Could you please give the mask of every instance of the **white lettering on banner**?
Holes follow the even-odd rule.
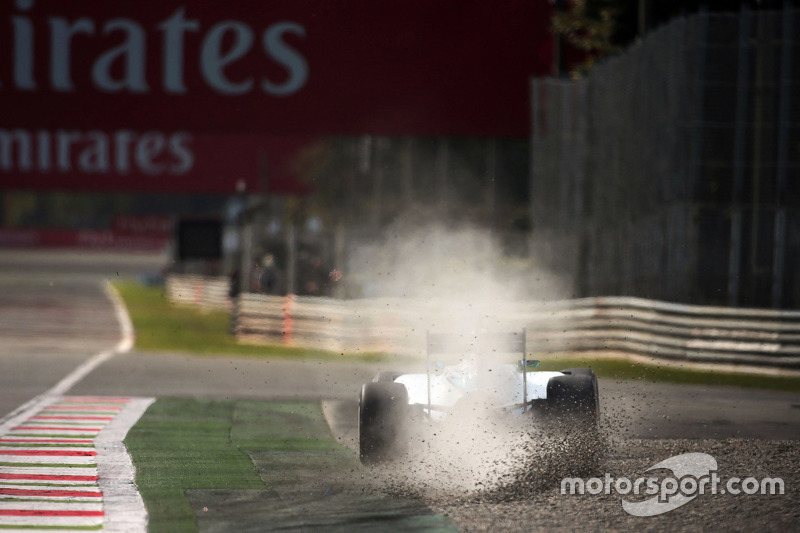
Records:
[[[284,33],[292,33],[305,38],[305,29],[298,24],[287,22],[281,22],[273,25],[264,32],[263,42],[266,53],[284,65],[289,73],[288,79],[282,84],[271,83],[266,77],[262,82],[262,88],[265,92],[277,96],[288,96],[300,90],[306,83],[308,76],[308,66],[303,56],[287,45],[282,39]]]
[[[12,24],[14,36],[14,48],[15,52],[14,71],[14,81],[17,87],[24,90],[36,90],[36,85],[33,78],[33,41],[34,31],[31,21],[26,18],[16,16],[12,18]],[[33,1],[29,0],[24,1],[18,0],[17,7],[21,10],[28,10],[32,7]]]
[[[163,175],[183,175],[190,171],[194,164],[194,154],[191,149],[192,136],[185,132],[176,132],[169,134],[154,131],[138,134],[132,131],[120,130],[110,134],[94,130],[86,132],[58,130],[54,132],[46,131],[33,132],[21,129],[8,130],[0,128],[0,172],[5,173],[17,172],[66,173],[76,170],[82,173],[99,174],[112,172],[123,175],[133,172],[154,176]]]
[[[184,17],[184,9],[180,8],[173,15],[158,26],[164,33],[163,68],[163,79],[165,91],[173,93],[185,93],[186,89],[183,79],[184,49],[184,33],[188,31],[196,32],[200,28],[198,21],[187,21]]]
[[[35,78],[34,63],[49,61],[49,88],[57,92],[76,92],[72,71],[73,55],[80,55],[87,42],[119,35],[123,37],[122,42],[98,54],[93,60],[90,79],[97,90],[108,93],[127,92],[137,94],[150,93],[152,85],[160,86],[165,93],[182,94],[189,92],[183,79],[185,64],[193,64],[194,57],[185,57],[191,53],[195,54],[202,78],[208,87],[219,94],[236,96],[259,90],[277,97],[291,96],[304,88],[310,75],[306,57],[284,40],[288,34],[305,39],[305,28],[296,22],[280,21],[266,27],[261,36],[262,48],[265,56],[286,71],[285,80],[275,81],[254,71],[233,80],[226,70],[249,55],[256,48],[254,29],[242,21],[226,20],[212,25],[204,35],[199,20],[187,18],[185,7],[181,7],[154,27],[161,33],[161,78],[155,85],[147,81],[147,29],[127,17],[98,22],[86,17],[69,20],[63,17],[51,16],[46,19],[50,45],[49,58],[37,56],[34,44],[37,29],[45,31],[28,13],[34,8],[34,0],[14,0],[18,13],[11,17],[13,41],[11,81],[18,91],[40,91],[42,87]],[[187,50],[185,36],[189,33],[201,33],[199,50]],[[0,91],[5,86],[0,79]]]
[[[231,21],[225,21],[214,26],[208,33],[204,40],[202,48],[201,63],[203,73],[207,82],[218,91],[227,94],[239,94],[250,92],[253,84],[252,79],[246,79],[239,83],[230,82],[223,73],[224,67],[238,60],[251,48],[253,40],[252,30],[244,24]],[[233,47],[226,52],[222,53],[222,40],[226,33],[232,33],[234,38]]]
[[[123,43],[100,56],[94,65],[92,75],[95,82],[101,89],[107,92],[112,92],[127,89],[131,92],[140,93],[147,92],[148,88],[145,79],[145,34],[141,27],[131,21],[124,19],[115,19],[107,23],[104,28],[104,35],[120,30],[126,34],[127,38]],[[112,65],[118,58],[124,61],[125,80],[112,80],[111,71]]]

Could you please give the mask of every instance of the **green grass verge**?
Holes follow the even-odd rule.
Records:
[[[374,361],[383,360],[384,356],[376,353],[342,354],[335,352],[277,345],[261,345],[239,344],[230,333],[230,315],[224,311],[205,311],[186,306],[175,305],[169,301],[163,288],[145,286],[135,282],[117,282],[113,284],[125,303],[136,331],[136,349],[142,351],[178,352],[205,355],[225,354],[258,357],[272,357]]]
[[[170,532],[197,531],[194,511],[184,491],[191,490],[263,490],[267,489],[245,449],[250,452],[281,450],[292,451],[329,451],[341,460],[355,461],[352,453],[336,453],[346,451],[332,439],[318,404],[306,402],[203,401],[184,399],[162,399],[157,401],[128,433],[125,443],[136,469],[136,484],[147,508],[150,532]],[[288,469],[283,475],[289,478],[293,473]]]
[[[541,370],[557,370],[580,367],[591,367],[599,377],[615,379],[630,379],[677,383],[731,386],[800,392],[800,378],[702,370],[654,364],[639,363],[623,359],[615,359],[603,357],[565,357],[542,359],[539,368]]]

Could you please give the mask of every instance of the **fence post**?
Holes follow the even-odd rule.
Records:
[[[784,3],[782,22],[781,57],[780,77],[781,75],[779,110],[777,118],[778,122],[778,130],[776,168],[776,201],[773,268],[772,303],[773,308],[780,308],[783,301],[784,270],[786,241],[786,209],[784,205],[784,200],[787,177],[789,134],[789,126],[791,107],[791,84],[793,53],[793,25],[794,9],[790,8],[790,3]]]
[[[737,306],[740,300],[740,286],[742,243],[742,195],[746,154],[745,144],[747,129],[747,119],[748,88],[750,76],[749,70],[750,28],[751,15],[750,11],[746,6],[742,6],[739,21],[738,55],[734,144],[732,157],[733,163],[732,197],[728,279],[728,305],[732,307]]]

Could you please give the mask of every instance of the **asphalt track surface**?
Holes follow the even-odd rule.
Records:
[[[730,388],[601,380],[604,438],[601,468],[615,477],[641,478],[649,467],[674,455],[690,452],[710,453],[718,461],[720,477],[782,477],[786,494],[769,496],[702,495],[681,508],[657,517],[640,518],[627,515],[620,506],[621,495],[560,495],[559,480],[571,472],[574,461],[544,457],[539,478],[512,487],[502,498],[455,495],[416,485],[407,472],[376,468],[358,471],[353,476],[402,495],[420,497],[464,531],[592,530],[652,530],[668,528],[682,530],[798,530],[800,519],[800,394]],[[0,418],[51,387],[77,366],[119,342],[119,331],[112,305],[103,290],[103,280],[158,271],[165,265],[165,258],[151,255],[0,250]],[[324,400],[334,415],[334,433],[343,443],[352,446],[356,421],[354,404],[360,385],[383,368],[374,364],[301,362],[222,357],[197,358],[175,354],[130,353],[114,356],[74,386],[68,394],[214,398],[299,399]]]

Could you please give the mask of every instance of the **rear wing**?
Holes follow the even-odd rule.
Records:
[[[492,352],[501,353],[521,353],[522,357],[523,395],[523,411],[527,410],[527,365],[526,328],[519,331],[503,333],[488,332],[477,334],[432,333],[426,330],[426,359],[428,411],[431,412],[431,354],[471,353],[469,352],[482,353]]]

